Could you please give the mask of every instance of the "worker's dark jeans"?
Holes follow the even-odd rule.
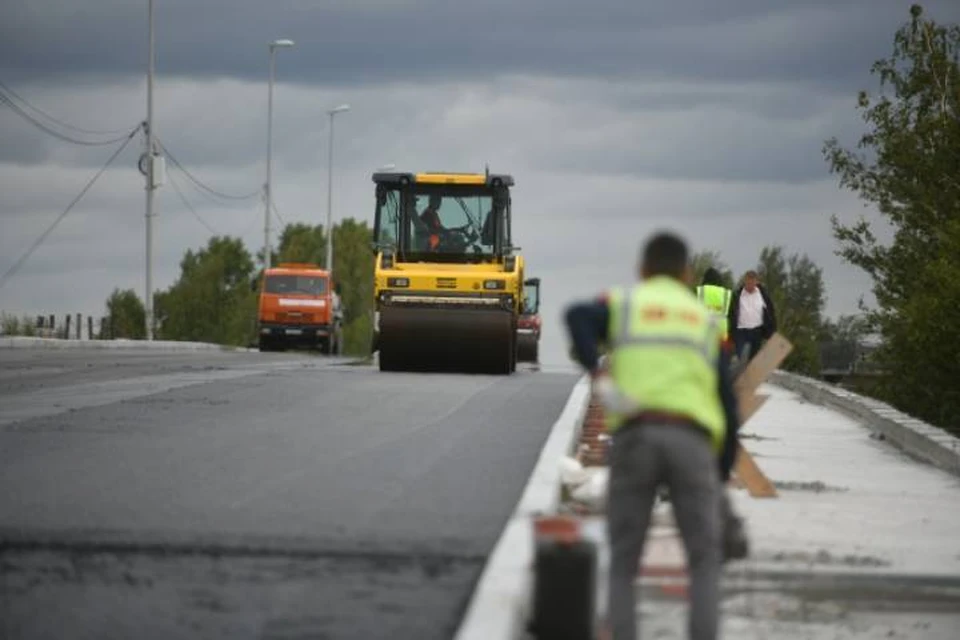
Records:
[[[744,350],[746,346],[749,346],[749,352],[748,361],[753,359],[762,346],[764,337],[764,331],[763,326],[749,329],[741,329],[739,328],[734,331],[734,339],[736,354],[739,359],[743,359]]]

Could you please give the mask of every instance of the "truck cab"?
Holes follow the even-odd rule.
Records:
[[[342,352],[342,312],[339,293],[331,284],[330,272],[314,264],[296,263],[282,263],[265,271],[261,285],[258,305],[257,328],[260,351],[282,350],[293,347],[319,348],[324,354],[338,354]]]

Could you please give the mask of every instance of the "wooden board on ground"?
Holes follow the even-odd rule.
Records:
[[[746,487],[751,497],[759,498],[774,497],[778,496],[776,489],[772,483],[763,473],[757,465],[754,459],[742,445],[738,445],[739,450],[736,465],[734,472],[740,483]]]
[[[763,395],[753,394],[740,399],[738,403],[739,413],[741,428],[763,405],[769,397],[768,395]]]
[[[768,340],[757,354],[739,374],[734,381],[734,390],[738,400],[741,428],[759,409],[769,396],[758,395],[754,392],[780,364],[792,350],[792,344],[777,332]],[[738,453],[734,473],[738,481],[745,486],[752,497],[777,497],[777,492],[771,481],[764,475],[750,454],[742,445],[738,445]]]

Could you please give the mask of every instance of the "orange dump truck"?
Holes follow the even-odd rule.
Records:
[[[339,294],[331,285],[329,272],[313,264],[283,263],[266,270],[260,289],[257,330],[260,351],[280,350],[293,346],[317,347],[325,354],[339,354],[342,350],[342,314]]]

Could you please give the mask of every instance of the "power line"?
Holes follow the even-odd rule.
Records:
[[[59,132],[33,117],[19,106],[4,93],[0,90],[0,102],[6,104],[9,108],[32,124],[38,129],[63,141],[84,146],[107,146],[124,140],[126,135],[103,141],[96,141],[82,140]]]
[[[82,133],[97,135],[115,135],[121,133],[125,133],[130,129],[128,128],[113,130],[92,130],[74,126],[55,117],[33,105],[4,83],[0,81],[0,90],[4,91],[20,101],[28,108],[55,123],[63,127]]]
[[[139,130],[139,126],[128,134],[125,141],[117,148],[102,167],[91,179],[68,206],[31,246],[0,278],[0,289],[37,248],[41,245],[46,238],[67,215],[106,170],[114,160],[123,150]]]
[[[199,213],[196,209],[189,201],[174,178],[172,174],[168,174],[171,184],[178,195],[181,201],[193,215],[197,220],[203,226],[214,235],[228,235],[218,231],[207,222]]]
[[[203,219],[187,199],[185,196],[171,173],[167,175],[170,179],[170,182],[181,201],[197,220],[202,225],[215,236],[222,235]]]
[[[173,163],[194,185],[207,192],[225,199],[238,200],[246,200],[255,197],[261,193],[260,189],[250,193],[242,195],[228,194],[214,189],[205,184],[188,171],[170,151],[163,143],[158,141],[160,147]]]
[[[271,203],[275,215],[277,218],[280,224],[286,226],[286,224],[284,220],[280,214],[274,202]]]

